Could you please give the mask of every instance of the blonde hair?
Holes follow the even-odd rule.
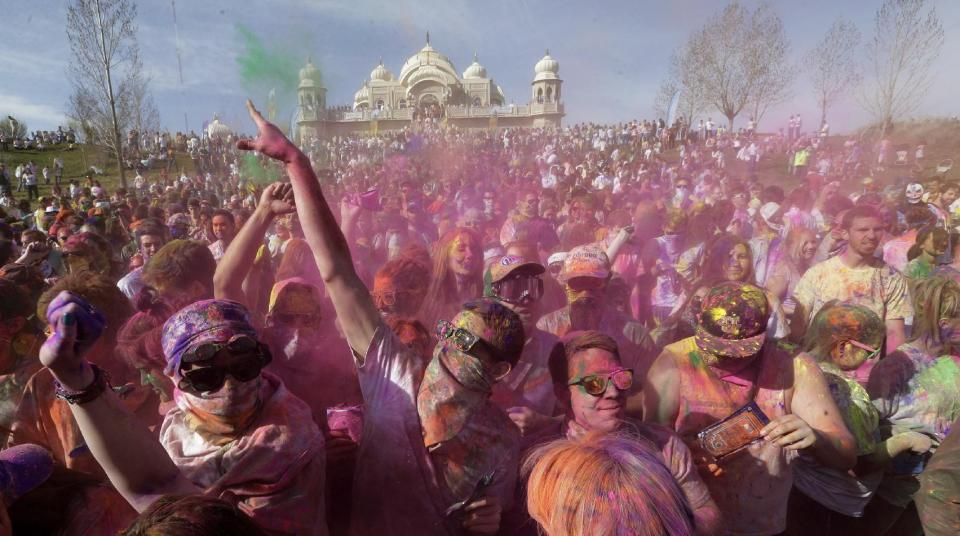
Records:
[[[914,289],[913,296],[915,315],[911,340],[927,339],[937,345],[942,345],[939,322],[943,319],[955,318],[960,315],[960,283],[950,278],[934,275],[929,277],[921,279]]]
[[[530,474],[527,484],[527,504],[529,513],[548,536],[599,536],[627,534],[642,536],[690,535],[694,534],[692,512],[681,490],[658,452],[642,439],[620,434],[601,434],[593,433],[578,441],[562,439],[538,447],[524,462],[523,471]]]
[[[797,267],[802,269],[807,267],[809,261],[802,260],[802,254],[804,239],[808,236],[816,238],[816,233],[812,230],[806,227],[800,226],[791,227],[786,236],[784,242],[785,249],[790,259]]]

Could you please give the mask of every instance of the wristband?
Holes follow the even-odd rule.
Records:
[[[79,405],[87,403],[96,399],[106,390],[109,384],[109,380],[105,372],[95,365],[90,363],[94,376],[92,383],[79,392],[67,392],[61,384],[57,380],[56,385],[56,396],[61,399],[71,404]]]

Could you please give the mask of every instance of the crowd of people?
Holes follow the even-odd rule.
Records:
[[[52,185],[52,196],[16,200],[7,184],[0,206],[0,433],[7,446],[0,454],[0,533],[29,534],[533,534],[566,535],[955,534],[960,526],[960,432],[951,432],[960,412],[960,184],[915,172],[884,188],[868,177],[877,151],[862,140],[806,136],[792,117],[788,134],[731,133],[705,124],[678,137],[662,121],[474,132],[450,129],[441,121],[419,122],[402,131],[291,142],[248,103],[258,136],[196,141],[130,134],[129,145],[157,155],[182,147],[199,155],[191,172],[140,168],[128,188],[109,191],[91,177]],[[801,150],[809,157],[792,190],[765,179],[757,163],[785,152],[793,167]]]

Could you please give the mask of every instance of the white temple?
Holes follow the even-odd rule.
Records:
[[[431,46],[428,33],[425,46],[405,62],[396,77],[380,60],[356,93],[350,106],[327,108],[326,103],[326,89],[322,84],[319,71],[309,60],[300,73],[297,132],[300,137],[327,137],[357,132],[375,133],[402,129],[417,119],[432,118],[463,129],[492,129],[517,127],[558,128],[564,115],[561,93],[562,81],[559,77],[559,63],[547,53],[535,66],[529,103],[524,105],[507,105],[503,92],[474,54],[474,62],[460,75],[450,60]]]

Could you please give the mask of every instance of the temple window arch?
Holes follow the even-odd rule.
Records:
[[[384,102],[382,99],[378,99],[376,102],[376,109],[378,110],[382,110],[384,107]]]
[[[536,98],[537,103],[543,103],[543,89],[542,87],[537,89]]]
[[[475,107],[479,107],[482,105],[480,97],[476,96],[475,96],[472,101],[472,105]]]
[[[548,87],[546,93],[546,102],[552,102],[553,96],[553,89],[552,87]]]
[[[405,109],[407,106],[406,100],[404,99],[400,99],[398,103],[399,110],[400,109]]]

